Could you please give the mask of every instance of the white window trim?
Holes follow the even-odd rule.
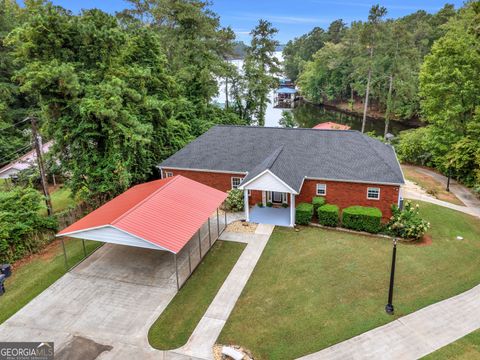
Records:
[[[166,171],[165,174],[165,176],[166,178],[173,177],[173,172]]]
[[[327,184],[321,183],[317,183],[316,186],[316,195],[319,196],[326,196],[327,192]],[[324,192],[323,194],[319,194],[319,186],[322,185],[324,186]]]
[[[381,189],[377,187],[368,187],[367,190],[367,199],[370,200],[378,200],[376,201],[380,200],[381,194]],[[374,198],[369,196],[369,191],[371,190],[375,190],[373,189],[378,190],[378,198]]]
[[[231,188],[234,189],[238,189],[241,183],[242,179],[241,177],[231,177]],[[237,186],[235,188],[234,185],[234,179],[238,179],[239,181]]]

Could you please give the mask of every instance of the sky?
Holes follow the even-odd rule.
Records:
[[[268,20],[278,29],[277,39],[283,44],[289,40],[308,32],[316,26],[327,28],[330,22],[340,18],[348,24],[355,20],[366,20],[371,6],[377,3],[386,7],[388,11],[387,18],[394,18],[401,17],[421,9],[431,13],[438,11],[446,2],[454,4],[456,8],[462,6],[464,0],[396,0],[303,0],[213,0],[212,9],[220,16],[222,25],[231,27],[237,35],[238,39],[248,42],[249,38],[248,33],[256,24],[260,18]],[[113,14],[129,6],[128,2],[123,0],[53,0],[53,3],[71,10],[75,13],[79,12],[81,8],[98,8]]]

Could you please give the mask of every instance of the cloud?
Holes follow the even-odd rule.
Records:
[[[252,13],[238,13],[235,15],[229,17],[241,20],[255,20],[264,19],[269,21],[273,23],[282,24],[328,24],[333,20],[330,18],[306,17],[304,16],[291,16],[275,15]]]
[[[342,1],[326,0],[312,0],[313,4],[314,3],[329,5],[349,6],[354,7],[362,7],[369,8],[378,3],[374,1],[368,2]],[[387,9],[402,10],[410,10],[415,11],[417,10],[436,11],[441,9],[441,6],[433,6],[401,5],[392,5],[383,3],[379,5],[386,7]]]

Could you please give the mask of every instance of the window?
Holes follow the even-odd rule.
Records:
[[[239,186],[241,182],[242,178],[238,177],[232,177],[231,179],[231,183],[232,189],[237,189]]]
[[[371,199],[378,200],[380,199],[380,188],[373,188],[369,187],[368,189],[367,187],[367,199]]]
[[[316,194],[319,195],[323,196],[326,195],[326,184],[317,184],[316,187]]]
[[[165,176],[166,178],[173,177],[173,173],[171,172],[165,172]]]

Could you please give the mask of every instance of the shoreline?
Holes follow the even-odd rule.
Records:
[[[336,104],[332,103],[315,103],[304,98],[300,100],[311,105],[321,107],[321,106],[329,110],[335,111],[359,118],[363,118],[363,112],[358,112],[354,110],[349,110],[342,107]],[[413,128],[417,128],[423,125],[421,121],[417,118],[405,119],[392,118],[390,121],[401,123],[409,126]],[[367,114],[367,119],[377,121],[385,121],[385,117],[373,114]]]

